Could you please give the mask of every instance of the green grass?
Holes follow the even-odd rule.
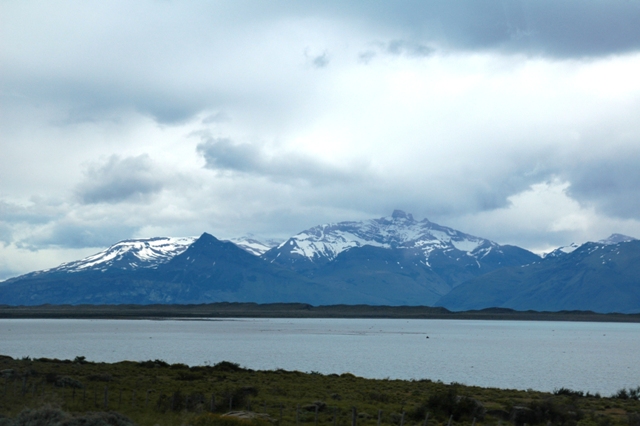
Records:
[[[422,380],[416,381],[363,379],[350,374],[334,375],[279,370],[273,371],[252,371],[227,361],[211,366],[188,367],[182,364],[170,365],[162,361],[103,363],[87,362],[80,357],[75,360],[15,359],[0,356],[0,414],[14,419],[22,410],[54,407],[74,415],[100,411],[115,411],[131,419],[138,425],[207,425],[232,426],[246,424],[270,424],[263,420],[246,421],[232,420],[219,416],[231,410],[244,410],[267,414],[272,421],[287,425],[301,426],[315,426],[316,418],[315,405],[319,406],[318,425],[351,426],[353,406],[356,410],[358,426],[377,426],[378,412],[382,410],[381,425],[399,426],[404,412],[404,426],[423,425],[425,416],[429,412],[429,426],[444,425],[452,418],[452,425],[470,425],[475,418],[477,425],[515,424],[519,424],[612,426],[617,425],[640,426],[640,401],[632,398],[606,398],[564,390],[556,394],[540,392],[483,388]],[[215,399],[215,412],[210,414],[212,395]]]

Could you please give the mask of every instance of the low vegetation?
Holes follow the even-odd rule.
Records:
[[[183,364],[169,364],[160,359],[141,362],[93,363],[80,356],[72,360],[13,358],[0,355],[0,426],[80,425],[123,426],[133,425],[252,426],[288,425],[313,426],[380,426],[495,425],[640,426],[640,389],[623,389],[609,397],[561,388],[552,393],[484,388],[422,380],[363,379],[347,373],[326,375],[283,370],[254,371],[230,362],[191,367]]]

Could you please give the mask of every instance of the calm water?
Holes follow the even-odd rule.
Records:
[[[223,360],[232,361],[253,369],[282,369],[331,373],[350,372],[359,376],[374,378],[427,379],[489,387],[546,390],[564,387],[609,395],[621,388],[640,386],[640,324],[505,321],[324,319],[234,319],[230,320],[0,320],[0,353],[14,357],[30,356],[69,359],[82,355],[93,361],[107,361],[161,359],[171,363],[181,362],[191,365],[213,364]]]

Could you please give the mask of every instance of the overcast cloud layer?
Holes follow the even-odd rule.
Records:
[[[244,235],[283,238],[320,223],[387,216],[397,208],[461,231],[541,252],[560,245],[604,238],[615,232],[640,237],[640,25],[640,3],[631,1],[345,1],[85,2],[25,2],[0,2],[0,279],[74,260],[125,238],[211,234],[223,239]]]

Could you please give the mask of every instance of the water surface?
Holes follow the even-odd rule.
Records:
[[[0,353],[16,357],[24,356],[69,359],[81,355],[92,361],[106,361],[162,359],[168,362],[195,365],[214,364],[225,359],[253,369],[277,369],[315,371],[327,374],[348,372],[368,378],[428,379],[488,387],[547,390],[563,387],[609,395],[621,388],[640,386],[640,324],[614,323],[454,320],[346,319],[243,319],[213,320],[101,320],[1,319],[0,324]]]

